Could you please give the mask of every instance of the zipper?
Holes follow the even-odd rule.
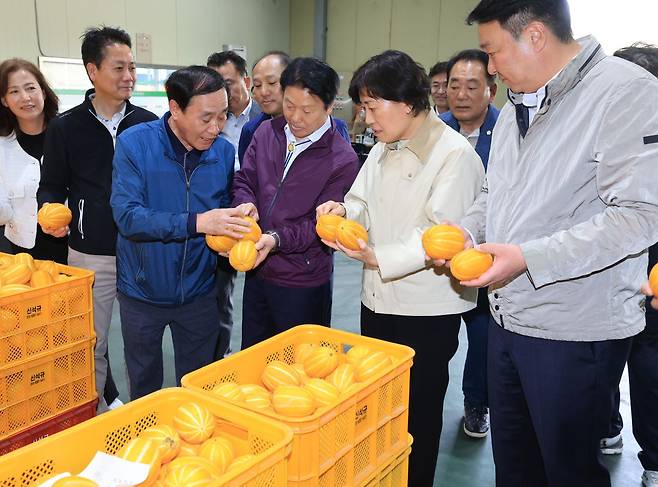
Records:
[[[186,168],[186,164],[187,152],[184,156],[183,165],[186,187],[186,212],[189,213],[190,211],[190,198],[191,180],[195,173],[204,163],[200,162],[194,169],[188,179]],[[182,261],[180,274],[181,296],[181,306],[184,302],[184,298],[185,298],[183,282],[184,276],[184,272],[189,236],[186,236],[184,246],[183,260]]]
[[[186,236],[184,244],[184,250],[180,273],[181,299],[180,305],[184,304],[184,288],[183,284],[185,263],[186,259],[188,240],[188,236]],[[183,168],[186,186],[186,212],[189,213],[190,203],[190,183],[191,175],[188,179],[186,168],[186,163],[187,153],[185,153],[183,161]]]

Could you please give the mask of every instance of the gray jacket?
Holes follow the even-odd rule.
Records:
[[[531,124],[525,138],[521,140],[516,123],[514,106],[509,102],[502,110],[494,132],[486,183],[476,202],[461,222],[480,241],[518,244],[523,252],[529,271],[489,292],[491,311],[498,324],[515,333],[541,338],[572,341],[596,341],[634,336],[644,328],[644,300],[639,290],[647,275],[647,248],[658,240],[658,80],[642,69],[621,59],[606,56],[594,37],[580,39],[581,51],[548,85],[546,97]]]

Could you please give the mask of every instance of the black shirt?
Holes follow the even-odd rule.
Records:
[[[41,162],[42,157],[44,152],[45,130],[39,134],[35,135],[26,134],[19,131],[16,134],[17,140],[20,146],[27,154]]]

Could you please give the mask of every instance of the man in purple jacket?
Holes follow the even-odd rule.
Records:
[[[339,82],[338,74],[325,63],[313,58],[296,58],[282,73],[280,82],[283,93],[283,116],[265,121],[257,130],[245,154],[241,170],[236,173],[233,184],[234,206],[240,205],[243,212],[258,219],[264,234],[256,246],[258,253],[256,269],[246,275],[243,302],[242,342],[243,349],[299,324],[306,323],[329,325],[331,316],[331,280],[333,269],[332,250],[322,244],[315,232],[315,207],[326,200],[342,201],[353,182],[359,169],[359,161],[351,146],[339,133],[330,117]]]

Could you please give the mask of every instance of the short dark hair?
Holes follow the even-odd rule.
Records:
[[[451,71],[457,62],[462,61],[472,61],[481,63],[484,69],[485,79],[488,85],[491,86],[495,84],[495,75],[491,75],[488,71],[488,56],[484,51],[477,49],[468,49],[459,52],[451,57],[448,63],[447,73],[449,81]]]
[[[168,100],[175,100],[179,107],[184,111],[194,96],[212,93],[224,89],[228,93],[224,79],[214,70],[205,66],[188,66],[172,73],[165,83],[165,88]]]
[[[132,47],[130,35],[122,29],[104,26],[100,27],[91,27],[87,29],[81,37],[83,39],[81,49],[82,60],[84,65],[92,63],[99,68],[105,56],[105,48],[110,45],[115,44],[122,44],[126,45],[130,48]]]
[[[446,61],[440,61],[433,65],[429,71],[428,76],[430,79],[439,74],[448,72],[448,62]]]
[[[242,76],[247,76],[246,60],[238,54],[228,49],[227,51],[217,52],[210,55],[207,60],[207,66],[213,68],[220,67],[230,62],[234,65],[238,73]]]
[[[481,0],[477,6],[470,13],[467,18],[468,24],[498,21],[504,29],[510,32],[514,38],[518,39],[525,27],[533,21],[539,21],[546,25],[561,42],[566,43],[573,41],[573,35],[571,27],[571,19],[569,7],[567,0]]]
[[[59,99],[47,82],[39,69],[32,62],[17,58],[13,58],[5,61],[0,64],[0,97],[6,96],[9,86],[9,76],[13,73],[20,70],[24,70],[32,74],[36,79],[40,87],[44,93],[44,107],[43,111],[45,125],[57,115]],[[0,104],[0,136],[7,136],[13,132],[17,132],[20,130],[18,121],[16,117],[10,109]]]
[[[404,103],[410,105],[415,115],[430,109],[429,101],[430,91],[430,80],[423,67],[412,59],[408,54],[395,50],[387,50],[380,54],[373,56],[356,70],[352,78],[348,92],[354,103],[361,103],[360,95],[362,91],[375,98]]]
[[[656,77],[658,78],[658,46],[639,42],[633,44],[630,46],[622,48],[614,52],[614,56],[619,57],[636,64],[648,71]]]
[[[274,56],[278,57],[280,62],[285,68],[290,64],[291,60],[290,56],[286,52],[278,50],[273,50],[266,53],[256,60],[252,67],[252,72],[256,65],[261,61],[267,57]]]
[[[328,108],[334,101],[338,91],[339,83],[339,79],[338,75],[334,69],[326,63],[316,58],[308,57],[298,57],[291,61],[281,75],[280,84],[283,91],[290,86],[297,86],[307,90],[314,95],[319,97],[323,101],[325,108]]]

